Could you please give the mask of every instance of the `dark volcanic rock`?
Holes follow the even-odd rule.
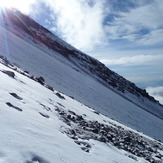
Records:
[[[10,95],[11,95],[17,99],[22,100],[24,100],[22,98],[15,93],[10,93]]]
[[[89,152],[91,148],[86,146],[84,140],[94,139],[103,143],[110,143],[119,149],[122,149],[134,155],[129,155],[129,157],[135,160],[137,160],[136,156],[145,158],[147,160],[151,162],[157,162],[157,160],[162,160],[163,158],[163,157],[159,151],[159,150],[163,150],[163,145],[160,143],[156,141],[151,140],[145,137],[139,135],[139,134],[129,130],[122,128],[122,127],[115,124],[108,125],[100,123],[97,121],[90,121],[86,120],[83,116],[77,114],[71,111],[66,111],[61,108],[57,107],[56,111],[59,113],[61,120],[71,127],[73,129],[67,129],[65,132],[69,137],[76,140],[81,139],[82,139],[84,143],[81,143],[81,141],[75,141],[75,143],[82,146],[81,149],[86,152]]]
[[[46,84],[45,83],[45,81],[43,77],[37,77],[36,80],[38,82],[42,85]]]
[[[22,109],[16,106],[15,106],[9,102],[6,102],[6,103],[8,106],[13,108],[19,111],[24,111]]]
[[[65,99],[65,97],[61,95],[61,94],[57,92],[56,94],[59,98],[64,99]]]
[[[3,70],[2,72],[13,78],[15,77],[15,73],[11,71]]]
[[[46,118],[48,118],[50,117],[46,114],[39,112],[40,115]]]

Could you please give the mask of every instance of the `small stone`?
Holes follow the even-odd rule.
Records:
[[[59,98],[64,99],[65,99],[65,97],[61,95],[61,94],[57,92],[56,94]]]
[[[35,81],[37,81],[42,85],[46,84],[45,83],[45,81],[43,77],[39,77],[35,79],[37,80]]]
[[[39,114],[46,118],[49,118],[49,116],[43,113],[39,112]]]
[[[3,70],[2,72],[13,78],[15,77],[15,73],[11,71],[9,71]]]

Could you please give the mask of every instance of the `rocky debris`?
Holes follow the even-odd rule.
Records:
[[[121,94],[124,94],[125,92],[129,92],[134,95],[139,99],[141,100],[142,97],[145,97],[151,101],[158,103],[154,98],[147,93],[145,89],[141,89],[139,88],[133,83],[127,80],[122,76],[119,75],[113,71],[107,68],[104,64],[93,58],[81,52],[77,51],[74,50],[73,53],[69,53],[76,59],[78,59],[78,62],[76,63],[79,66],[85,67],[88,71],[90,73],[97,76],[98,77],[105,83],[110,87],[114,88],[118,91],[116,92],[121,92]],[[73,63],[73,60],[72,61]]]
[[[64,108],[66,107],[61,104],[62,103],[57,102],[58,105]]]
[[[54,88],[51,86],[50,85],[46,85],[45,87],[50,90],[53,91],[54,91]]]
[[[10,93],[10,95],[11,95],[17,99],[20,100],[24,100],[22,98],[15,93]]]
[[[2,72],[13,78],[15,78],[15,73],[11,71],[3,70]]]
[[[93,112],[98,115],[100,114],[98,111],[94,110]]]
[[[80,145],[82,150],[86,152],[90,152],[91,146],[88,142],[75,140],[74,142],[79,145]]]
[[[14,64],[11,64],[9,60],[5,57],[4,56],[0,56],[0,62],[7,66],[10,65],[14,66],[12,65]]]
[[[71,129],[65,129],[65,133],[72,139],[74,139],[74,142],[81,145],[81,142],[77,140],[88,140],[92,139],[105,143],[109,143],[120,149],[124,150],[132,154],[131,155],[127,156],[136,160],[136,156],[141,157],[145,159],[150,162],[154,163],[159,161],[163,161],[163,156],[160,152],[160,150],[163,150],[163,144],[157,141],[150,139],[147,138],[138,134],[138,133],[125,129],[124,128],[113,123],[111,124],[106,124],[100,123],[97,121],[90,121],[85,119],[83,115],[77,115],[75,112],[71,111],[66,111],[59,107],[56,107],[55,111],[57,111],[62,121],[66,123],[70,128]],[[89,152],[90,148],[89,149],[84,146],[82,150]]]
[[[43,108],[44,109],[47,111],[51,111],[51,108],[47,106],[46,106],[43,104],[39,102],[38,102]]]
[[[11,64],[7,59],[2,56],[0,56],[0,63],[1,63],[15,71],[27,77],[28,77],[33,80],[39,83],[44,86],[48,89],[52,91],[56,90],[51,86],[45,83],[45,79],[42,77],[36,77],[32,75],[30,75],[28,71],[25,70],[25,71],[22,70],[15,65]],[[8,75],[13,78],[15,77],[15,76],[14,72],[10,71],[3,70],[2,72]]]
[[[134,155],[128,154],[130,155],[126,155],[129,157],[137,161],[138,161],[137,157],[134,156]]]
[[[45,81],[43,77],[37,77],[34,79],[42,85],[45,85]]]
[[[29,74],[29,71],[25,70],[24,73]]]
[[[6,102],[6,103],[8,106],[13,108],[19,111],[24,111],[22,109],[16,106],[15,106],[9,102]]]
[[[63,97],[58,91],[56,94],[60,99],[65,99],[64,95]]]
[[[72,99],[74,99],[74,97],[72,96],[68,96]]]
[[[39,112],[40,115],[46,118],[50,118],[49,117],[47,114]]]

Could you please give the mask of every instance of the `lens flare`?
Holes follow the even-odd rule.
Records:
[[[10,7],[15,8],[19,10],[24,13],[27,13],[27,15],[30,11],[31,5],[35,3],[36,3],[37,0],[22,0],[24,1],[20,0],[0,0],[0,8],[12,8]]]

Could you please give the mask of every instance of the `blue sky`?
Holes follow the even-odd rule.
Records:
[[[163,17],[162,19],[163,11],[163,0],[32,0],[26,1],[16,0],[18,8],[23,12],[28,14],[38,22],[50,30],[55,34],[72,45],[84,52],[96,58],[102,62],[108,67],[143,88],[150,87],[158,87],[163,86]]]

